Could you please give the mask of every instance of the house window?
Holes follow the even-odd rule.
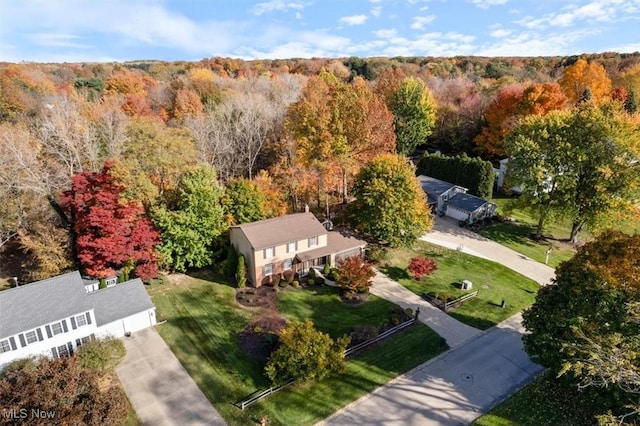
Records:
[[[90,341],[91,340],[91,336],[87,336],[80,339],[76,339],[76,347],[80,347],[84,344]]]
[[[37,335],[35,330],[34,330],[26,333],[25,332],[25,336],[27,344],[29,344],[34,343],[38,341]]]
[[[285,259],[283,262],[282,267],[283,265],[283,270],[290,270],[292,267],[292,259]]]
[[[57,348],[58,357],[65,357],[69,356],[69,351],[67,347],[67,345],[63,345],[58,347]]]
[[[269,276],[273,274],[273,264],[265,264],[263,268],[263,276]]]
[[[78,327],[83,326],[87,324],[86,316],[84,314],[82,315],[76,316],[75,318],[77,326]]]
[[[264,250],[264,258],[267,259],[273,257],[274,257],[274,247],[269,247],[265,249]]]
[[[295,242],[291,242],[287,243],[287,253],[292,253],[296,251],[297,249],[297,242],[293,241]]]
[[[308,245],[309,247],[313,247],[318,245],[318,238],[317,236],[313,236],[308,239]]]
[[[0,353],[8,352],[11,351],[11,347],[8,339],[6,340],[4,340],[0,341]]]
[[[63,329],[62,324],[63,323],[59,322],[51,325],[52,334],[55,335],[63,333]]]

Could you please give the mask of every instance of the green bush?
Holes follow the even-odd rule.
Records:
[[[246,284],[246,276],[247,272],[245,264],[245,259],[243,255],[239,255],[238,258],[237,268],[236,275],[236,279],[238,288],[243,288]]]
[[[366,250],[366,258],[372,262],[379,263],[390,260],[391,255],[386,248],[378,246],[374,246]]]
[[[280,280],[278,285],[283,288],[288,286],[288,282],[284,280]]]
[[[487,199],[492,197],[493,186],[495,177],[492,164],[477,157],[472,158],[465,155],[461,156],[445,156],[438,154],[433,154],[425,153],[422,158],[418,161],[416,173],[429,176],[438,179],[464,187],[468,189],[470,194]]]
[[[315,285],[315,280],[313,278],[309,278],[308,281],[308,285],[311,286]]]
[[[412,317],[414,313],[413,309],[409,308],[407,308],[405,309],[405,313],[408,317]]]
[[[279,285],[281,281],[281,278],[279,274],[273,274],[271,278],[273,287]],[[286,286],[286,283],[285,284]]]
[[[99,281],[99,289],[103,289],[107,287],[106,282],[107,281],[103,278],[100,278]]]
[[[294,280],[292,283],[293,287],[297,288],[300,285],[298,280]]]
[[[399,325],[401,319],[401,315],[399,313],[395,312],[393,312],[390,317],[390,320],[391,322],[394,326]]]
[[[308,277],[311,278],[315,278],[316,276],[316,272],[314,268],[310,268],[308,272]]]
[[[372,325],[360,325],[355,327],[351,334],[352,342],[364,342],[376,338],[379,334],[378,328]]]
[[[330,268],[329,264],[325,264],[323,267],[323,272],[322,272],[324,276],[326,276],[330,274],[330,272],[331,268]]]
[[[94,370],[111,370],[118,365],[125,355],[126,351],[121,340],[117,339],[107,339],[103,340],[92,340],[83,344],[79,349],[77,356],[79,357],[82,367]]]

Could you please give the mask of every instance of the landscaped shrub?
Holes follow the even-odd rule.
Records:
[[[359,255],[343,258],[338,263],[339,274],[336,284],[341,288],[356,291],[363,289],[367,292],[372,283],[371,277],[372,278],[376,275],[370,263],[364,261]]]
[[[283,288],[288,286],[288,282],[284,280],[280,280],[278,285]]]
[[[367,341],[376,338],[379,334],[378,328],[372,325],[361,325],[355,326],[351,334],[352,343],[359,343]]]
[[[417,174],[425,175],[464,187],[468,189],[470,194],[485,198],[491,198],[492,194],[495,176],[492,164],[479,158],[472,158],[465,155],[461,157],[459,156],[451,157],[438,154],[431,154],[425,153],[423,157],[418,161],[417,168]]]
[[[424,276],[429,275],[434,272],[437,268],[437,264],[433,259],[422,256],[418,256],[411,259],[410,260],[408,267],[409,272],[413,275],[416,280],[420,280]]]
[[[413,309],[409,308],[406,308],[405,310],[405,314],[409,317],[413,317],[414,312]]]
[[[226,262],[225,267],[225,273],[229,278],[233,278],[237,270],[238,264],[238,255],[233,245],[230,243],[228,250]]]
[[[313,278],[309,278],[308,281],[308,285],[311,286],[315,285],[315,280]]]
[[[298,285],[300,285],[298,280],[294,280],[292,283],[292,286],[296,288],[300,286]]]
[[[243,288],[246,284],[246,272],[247,274],[245,263],[245,259],[243,255],[238,256],[238,261],[236,275],[236,279],[238,288]]]
[[[289,284],[293,282],[295,275],[293,271],[291,270],[287,270],[283,272],[283,277]]]
[[[272,284],[274,287],[280,284],[281,280],[281,278],[279,274],[273,274],[271,278]],[[286,281],[285,284],[286,286]]]
[[[314,268],[310,268],[308,272],[308,277],[311,278],[315,278],[316,276],[316,272]]]
[[[330,268],[329,264],[325,264],[323,267],[323,272],[322,272],[325,277],[330,274]]]
[[[315,329],[311,321],[300,323],[293,320],[281,333],[279,339],[279,347],[270,355],[269,360],[265,368],[265,374],[273,384],[287,383],[290,379],[302,383],[317,379],[321,379],[331,374],[344,372],[346,368],[346,362],[344,358],[344,352],[350,341],[349,336],[344,336],[334,341],[330,336]]]
[[[124,345],[120,339],[106,339],[104,340],[92,340],[83,344],[79,350],[77,355],[83,368],[106,371],[115,368],[123,358],[126,352]]]
[[[391,323],[395,326],[400,324],[401,318],[401,317],[400,313],[394,312],[393,312],[390,317],[390,319]]]

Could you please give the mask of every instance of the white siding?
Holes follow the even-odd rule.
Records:
[[[156,324],[155,308],[153,308],[112,322],[99,327],[96,333],[96,336],[101,338],[110,337],[118,338],[123,336],[128,332],[135,332],[145,328],[147,328]]]
[[[453,218],[457,220],[468,220],[469,214],[465,211],[460,210],[455,208],[451,206],[447,206],[446,215],[447,216]]]

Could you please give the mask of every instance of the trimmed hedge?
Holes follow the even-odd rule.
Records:
[[[417,173],[435,178],[467,188],[469,193],[485,199],[490,199],[492,195],[495,178],[493,167],[491,163],[476,157],[472,158],[465,155],[461,156],[444,156],[440,154],[433,154],[425,153],[418,162],[417,167]]]

